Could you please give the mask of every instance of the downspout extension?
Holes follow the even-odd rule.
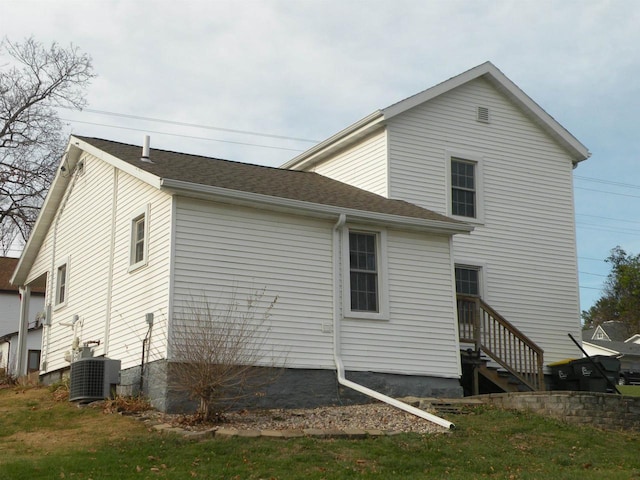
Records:
[[[334,288],[333,323],[333,354],[336,367],[337,377],[339,384],[404,411],[448,429],[454,429],[455,425],[451,422],[400,401],[347,379],[346,380],[344,366],[340,354],[340,346],[341,342],[340,335],[340,301],[341,295],[340,274],[340,241],[341,229],[346,222],[346,214],[340,214],[339,218],[333,228],[333,284]]]

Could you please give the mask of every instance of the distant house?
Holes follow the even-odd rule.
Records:
[[[263,404],[286,406],[341,401],[347,393],[341,386],[360,385],[393,396],[461,396],[462,351],[478,349],[533,389],[544,388],[544,363],[567,357],[572,347],[557,332],[580,332],[571,170],[589,154],[582,145],[489,62],[363,119],[280,168],[269,168],[82,137],[73,137],[12,280],[23,287],[46,284],[47,319],[43,343],[42,375],[47,380],[63,373],[84,345],[96,355],[121,360],[121,383],[136,386],[144,372],[143,388],[157,407],[170,411],[178,406],[170,388],[172,341],[182,325],[189,320],[189,304],[202,294],[220,306],[258,290],[278,299],[263,333],[263,367],[286,352],[286,370],[267,394]]]
[[[18,263],[19,258],[0,257],[0,369],[14,376],[18,374],[17,367],[18,337],[20,314],[20,296],[18,288],[10,284],[10,279]],[[26,370],[30,372],[39,370],[39,366],[41,343],[41,321],[44,309],[44,290],[36,287],[32,293],[29,308],[28,332],[26,342],[25,362]]]
[[[620,383],[627,383],[631,380],[635,383],[640,383],[640,335],[636,334],[630,335],[628,326],[621,322],[613,321],[608,321],[594,328],[584,330],[582,336],[582,345],[587,354],[591,356],[601,355],[614,357],[619,359],[621,372]]]

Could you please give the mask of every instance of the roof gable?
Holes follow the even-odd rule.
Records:
[[[325,156],[340,148],[344,147],[383,126],[385,122],[417,106],[478,78],[484,78],[524,112],[527,117],[537,124],[569,153],[576,163],[589,158],[590,154],[587,148],[490,62],[486,62],[463,73],[378,111],[375,112],[301,154],[282,166],[286,168],[303,169],[321,161]]]
[[[616,321],[606,321],[596,327],[592,336],[592,340],[601,340],[617,342],[623,342],[629,337],[629,330],[626,324]]]

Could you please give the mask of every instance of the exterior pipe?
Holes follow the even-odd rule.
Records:
[[[340,273],[340,241],[341,229],[346,222],[346,215],[342,213],[333,228],[333,275],[334,297],[333,322],[333,354],[336,367],[338,383],[375,399],[448,429],[454,429],[455,425],[451,422],[400,401],[347,379],[346,380],[344,366],[340,354],[340,300],[341,296]]]

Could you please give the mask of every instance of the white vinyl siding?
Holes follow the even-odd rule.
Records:
[[[146,332],[145,313],[154,311],[157,319],[167,318],[170,215],[171,197],[121,172],[116,177],[113,167],[88,154],[84,159],[84,173],[70,183],[63,209],[59,210],[33,266],[28,282],[48,271],[47,302],[55,306],[56,265],[68,257],[70,267],[67,271],[66,307],[58,310],[54,308],[50,327],[45,327],[42,357],[47,372],[70,366],[63,356],[70,350],[75,330],[81,344],[88,341],[100,341],[95,353],[122,361],[122,368],[128,368],[139,364],[143,339]],[[150,234],[160,240],[156,245],[149,245],[150,255],[155,255],[156,262],[134,276],[129,275],[132,213],[146,203],[150,203],[150,216],[159,219],[152,224],[156,230]],[[151,359],[165,355],[165,350],[158,342],[167,338],[162,321],[154,325]],[[68,324],[74,315],[78,315],[79,321],[74,331]],[[106,315],[110,311],[108,343],[105,337]],[[116,246],[112,260],[109,246],[113,234]],[[111,299],[107,295],[110,280],[113,286]],[[113,269],[110,279],[110,265],[113,260]],[[105,353],[104,346],[109,343],[109,350]]]
[[[344,319],[342,334],[342,356],[346,370],[384,372],[388,373],[456,378],[460,375],[459,366],[455,307],[452,298],[454,290],[450,259],[450,241],[448,236],[433,236],[389,230],[387,235],[389,280],[389,320],[385,322],[359,319]]]
[[[174,318],[178,319],[189,314],[189,303],[192,298],[205,294],[214,305],[226,305],[234,296],[241,306],[252,293],[264,291],[264,307],[277,295],[277,301],[268,322],[263,364],[284,364],[291,368],[333,368],[332,337],[331,331],[333,306],[332,273],[332,222],[189,199],[178,197],[177,202],[174,268]]]
[[[339,153],[334,157],[313,168],[315,172],[331,178],[383,196],[388,196],[387,173],[387,166],[386,135],[383,129],[369,137],[351,146],[344,151]]]
[[[580,334],[571,159],[560,146],[485,80],[477,79],[397,116],[389,123],[390,187],[394,197],[409,201],[444,214],[448,213],[447,164],[453,152],[469,152],[482,159],[484,225],[477,225],[471,235],[454,236],[454,255],[486,266],[484,290],[488,303],[544,349],[546,363],[576,355],[573,347],[567,340],[567,333]],[[489,108],[491,122],[487,124],[476,121],[476,108],[479,104]]]

